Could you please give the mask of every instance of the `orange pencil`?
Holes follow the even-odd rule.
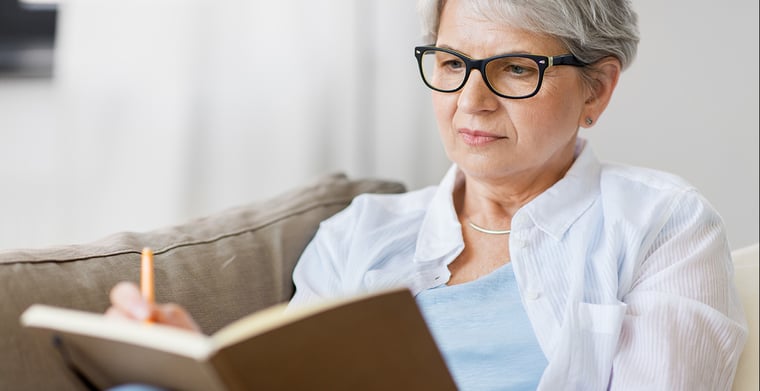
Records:
[[[146,247],[142,250],[141,259],[141,293],[144,299],[151,304],[155,302],[154,279],[154,270],[153,253],[151,249]],[[150,317],[146,322],[151,322]]]

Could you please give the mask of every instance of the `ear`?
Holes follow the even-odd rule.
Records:
[[[591,69],[589,73],[591,81],[587,99],[579,120],[579,125],[588,128],[598,121],[598,119],[606,108],[616,87],[622,68],[620,61],[614,57],[606,57],[590,65]]]

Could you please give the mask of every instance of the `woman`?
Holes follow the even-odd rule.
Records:
[[[605,110],[620,75],[633,59],[638,41],[635,15],[627,1],[562,0],[531,2],[499,0],[429,0],[420,4],[434,44],[414,49],[424,83],[430,87],[441,140],[453,165],[439,186],[399,195],[366,195],[358,197],[349,208],[323,223],[293,272],[297,290],[291,305],[401,285],[411,288],[461,389],[624,390],[729,390],[747,331],[734,287],[729,248],[721,218],[696,190],[677,177],[652,170],[600,163],[577,130],[594,125]],[[192,319],[178,306],[146,307],[134,286],[121,284],[112,291],[112,315],[142,318],[151,315],[165,322],[193,328]]]

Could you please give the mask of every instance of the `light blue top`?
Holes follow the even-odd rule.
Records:
[[[467,283],[450,286],[443,285],[417,294],[417,301],[459,389],[463,391],[508,390],[512,391],[535,390],[547,362],[539,346],[532,328],[521,302],[511,263],[485,276]]]
[[[583,140],[579,140],[573,165],[563,178],[515,212],[511,221],[509,255],[523,305],[548,364],[536,389],[540,391],[647,390],[728,390],[747,334],[746,321],[735,288],[730,248],[720,216],[696,189],[676,176],[649,169],[601,163]],[[296,306],[331,298],[403,286],[416,294],[447,282],[450,276],[448,266],[463,250],[462,230],[451,194],[467,180],[454,165],[438,186],[394,195],[367,194],[355,198],[350,206],[321,224],[317,234],[304,251],[292,275],[297,289],[290,305]]]

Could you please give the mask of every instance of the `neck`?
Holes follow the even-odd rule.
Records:
[[[456,210],[459,216],[468,217],[477,225],[491,229],[503,229],[505,220],[509,224],[513,215],[522,207],[559,181],[566,173],[572,164],[573,160],[569,160],[561,169],[555,170],[553,175],[535,176],[527,179],[521,178],[501,178],[496,180],[468,174],[462,171],[453,195]]]

